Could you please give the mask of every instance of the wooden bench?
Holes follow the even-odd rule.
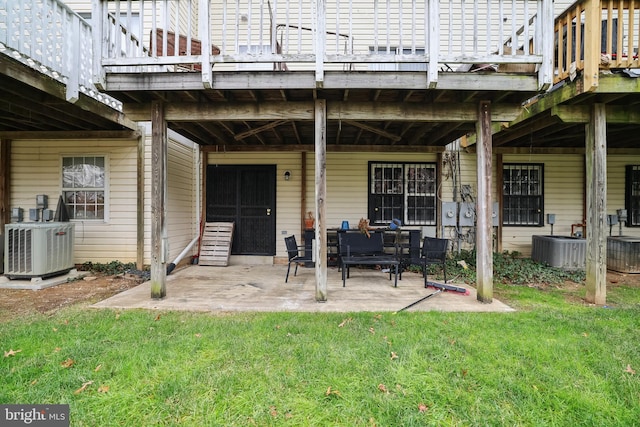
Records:
[[[380,232],[371,232],[369,237],[365,234],[358,232],[338,232],[338,241],[339,265],[342,269],[343,288],[346,286],[346,280],[349,276],[349,267],[352,265],[377,265],[389,267],[389,281],[393,272],[395,274],[395,279],[394,286],[397,287],[398,274],[400,262],[396,254],[389,254],[384,252],[384,235]]]

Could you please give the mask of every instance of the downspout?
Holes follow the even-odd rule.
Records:
[[[174,270],[176,266],[180,261],[192,247],[199,239],[199,235],[194,238],[172,263],[168,264],[167,268],[167,272],[166,274],[168,275]]]
[[[196,222],[198,229],[198,234],[194,238],[183,250],[176,258],[173,262],[167,265],[167,276],[174,270],[176,266],[200,238],[200,219],[201,215],[200,211],[201,177],[201,159],[199,145],[196,144],[194,148],[196,169],[195,177],[196,201]]]

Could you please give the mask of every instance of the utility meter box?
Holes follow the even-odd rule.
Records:
[[[457,202],[442,202],[442,226],[457,226]]]
[[[492,224],[495,228],[499,226],[499,216],[500,218],[499,211],[499,203],[497,202],[493,202],[492,219]]]
[[[475,225],[475,204],[467,202],[460,203],[459,220],[459,225],[466,227]]]

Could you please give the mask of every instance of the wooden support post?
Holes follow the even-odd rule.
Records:
[[[10,176],[11,140],[5,139],[0,139],[0,234],[4,234],[4,230],[5,224],[10,222]],[[0,263],[4,261],[0,259]]]
[[[136,232],[137,236],[136,268],[142,271],[144,268],[144,234],[145,230],[144,223],[145,212],[144,211],[145,201],[144,197],[145,181],[145,142],[146,136],[143,127],[140,127],[140,136],[138,137],[137,148],[137,228]]]
[[[489,101],[483,101],[479,103],[478,118],[476,125],[477,141],[477,176],[476,229],[477,299],[482,302],[491,303],[493,294],[493,259],[492,236],[492,199],[491,195],[492,185],[492,147],[491,124],[491,105]]]
[[[158,101],[153,101],[151,106],[152,130],[152,155],[151,212],[152,216],[151,223],[151,298],[160,299],[166,297],[166,269],[167,265],[166,216],[167,172],[167,127],[164,115],[164,105]]]
[[[604,104],[594,104],[592,108],[591,122],[586,125],[586,172],[587,194],[586,241],[586,302],[602,305],[606,304],[606,275],[607,271],[606,260],[607,228],[606,219],[606,189],[607,185],[606,156],[607,143],[606,138],[606,113]]]
[[[316,99],[315,104],[315,168],[316,224],[316,243],[315,248],[316,300],[324,303],[327,299],[327,239],[326,216],[326,208],[325,204],[326,196],[326,117],[327,111],[326,100]]]

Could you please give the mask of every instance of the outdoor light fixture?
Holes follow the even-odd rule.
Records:
[[[292,173],[288,170],[284,172],[284,178],[286,181],[290,180],[291,174]]]

